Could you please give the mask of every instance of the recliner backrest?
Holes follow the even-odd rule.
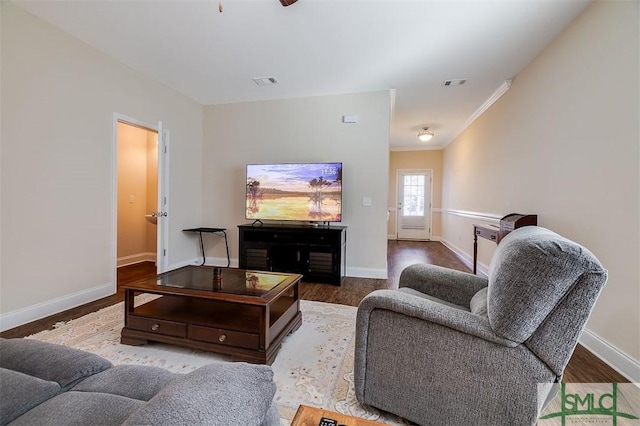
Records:
[[[498,336],[520,343],[529,340],[544,322],[547,332],[557,328],[557,333],[566,333],[567,324],[562,320],[554,324],[547,321],[553,318],[559,319],[578,315],[580,324],[572,324],[579,334],[607,277],[607,273],[598,260],[589,250],[545,228],[534,226],[529,226],[517,229],[506,236],[497,247],[489,267],[487,303],[488,316],[491,327]],[[571,292],[589,300],[575,299]],[[589,289],[580,288],[589,285]],[[568,333],[575,334],[575,329]],[[561,310],[567,311],[561,314]]]

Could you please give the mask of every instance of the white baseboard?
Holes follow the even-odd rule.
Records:
[[[156,253],[148,252],[143,253],[139,253],[134,255],[124,256],[117,259],[117,267],[126,266],[149,261],[156,262],[157,258]]]
[[[0,331],[4,331],[69,309],[109,296],[115,293],[115,283],[108,283],[103,285],[72,294],[61,297],[0,315]]]
[[[206,260],[206,265],[225,267],[227,266],[227,258],[225,257],[207,257]],[[228,267],[235,267],[235,268],[239,267],[239,261],[238,259],[230,258],[230,266]],[[195,261],[199,264],[202,262],[201,257],[200,259]]]
[[[227,258],[217,257],[206,257],[205,262],[205,266],[214,266],[227,267]],[[198,257],[186,262],[181,266],[191,265],[195,265],[197,266],[202,265],[202,257]],[[230,267],[235,267],[235,268],[239,267],[239,263],[238,259],[230,258]]]
[[[633,359],[616,347],[589,330],[585,329],[580,337],[579,342],[587,349],[615,370],[624,376],[633,383],[640,383],[640,362]]]
[[[442,244],[443,244],[452,251],[471,269],[473,269],[473,260],[472,256],[468,254],[461,249],[456,246],[448,241],[441,238],[440,240]],[[477,274],[486,278],[488,275],[488,265],[478,261],[477,266]]]
[[[387,279],[387,269],[364,268],[352,267],[347,267],[346,276],[353,277],[368,278],[383,279]],[[206,257],[205,266],[220,266],[225,267],[228,259],[220,257]],[[177,268],[189,265],[202,265],[202,257],[191,259],[191,260],[172,265],[169,270],[177,269]],[[230,258],[231,263],[229,267],[239,267],[239,263],[238,259]]]
[[[346,276],[351,277],[367,278],[382,279],[388,279],[387,269],[366,268],[352,267],[347,267]]]

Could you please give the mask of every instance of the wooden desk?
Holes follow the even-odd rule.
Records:
[[[474,224],[474,234],[473,257],[473,274],[476,274],[477,270],[477,258],[478,236],[489,240],[497,243],[500,231],[500,227],[493,225],[478,224]]]
[[[300,405],[290,426],[319,426],[321,418],[325,418],[335,420],[337,426],[375,426],[386,425],[383,423],[363,419],[340,413],[335,412],[328,410],[304,405]]]
[[[477,265],[477,240],[478,236],[489,240],[499,244],[502,239],[508,234],[518,228],[526,226],[537,226],[537,215],[527,215],[515,213],[511,213],[503,217],[500,221],[500,226],[483,224],[474,224],[474,239],[473,272],[476,275]]]

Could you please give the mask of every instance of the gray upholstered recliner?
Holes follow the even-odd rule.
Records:
[[[431,265],[412,265],[402,272],[398,290],[378,290],[365,297],[358,308],[355,357],[355,390],[358,401],[424,425],[515,425],[534,424],[555,382],[559,382],[593,306],[607,279],[607,272],[593,254],[583,247],[544,228],[531,226],[517,229],[505,237],[497,247],[490,265],[488,279]],[[538,383],[544,383],[542,393],[538,394]]]

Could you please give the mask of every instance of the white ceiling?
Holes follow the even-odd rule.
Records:
[[[130,1],[35,1],[13,0],[17,5],[130,66],[205,105],[380,90],[395,90],[395,105],[391,124],[390,149],[438,148],[447,145],[464,129],[465,123],[505,81],[513,78],[589,4],[591,0],[503,0],[499,1],[303,0],[285,8],[276,0],[223,0],[224,12],[218,13],[218,0]],[[416,136],[422,126],[429,126],[436,134],[430,143],[420,143]],[[257,86],[251,78],[273,76],[280,80],[277,86]],[[469,79],[464,86],[442,87],[444,79]]]

